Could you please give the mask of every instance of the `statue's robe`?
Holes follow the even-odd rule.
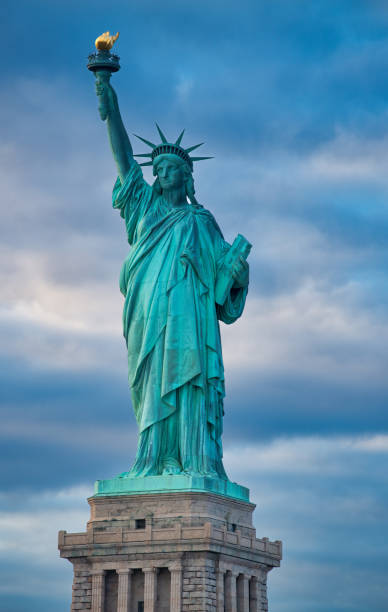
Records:
[[[125,298],[123,314],[123,327],[128,349],[128,371],[133,406],[140,432],[137,456],[129,476],[159,475],[172,464],[191,474],[204,474],[227,478],[222,463],[222,447],[221,443],[224,388],[224,372],[218,318],[228,324],[234,322],[243,312],[247,289],[232,289],[222,307],[216,304],[214,295],[217,270],[228,247],[212,214],[204,208],[188,204],[178,207],[172,206],[144,180],[140,167],[134,161],[123,184],[117,179],[113,192],[113,207],[119,209],[125,223],[131,250],[123,265],[120,278],[120,288]]]

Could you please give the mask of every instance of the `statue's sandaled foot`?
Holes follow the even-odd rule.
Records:
[[[182,469],[178,461],[172,458],[170,458],[163,461],[163,470],[162,475],[175,475],[180,474],[182,473]]]

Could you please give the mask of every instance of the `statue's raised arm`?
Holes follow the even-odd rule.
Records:
[[[109,81],[111,74],[106,71],[98,71],[96,74],[96,92],[99,99],[99,110],[101,119],[107,123],[109,141],[120,179],[123,182],[129,170],[133,157],[132,147],[126,130],[124,126],[120,112],[117,95]]]
[[[123,183],[133,161],[133,153],[130,141],[122,120],[120,112],[116,93],[110,84],[110,79],[112,72],[118,71],[120,67],[119,62],[119,57],[111,53],[112,48],[120,33],[113,36],[107,31],[97,38],[95,42],[97,52],[89,55],[88,69],[94,73],[96,78],[96,92],[99,99],[99,111],[101,119],[107,122],[108,134],[113,156],[117,166],[119,176],[122,183]]]

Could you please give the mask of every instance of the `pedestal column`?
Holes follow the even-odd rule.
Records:
[[[105,574],[104,570],[94,570],[92,573],[92,597],[91,612],[104,612],[105,581]]]
[[[153,567],[149,567],[147,568],[143,568],[142,570],[145,576],[144,585],[144,612],[156,612],[156,606],[157,584],[157,568]]]
[[[132,569],[117,569],[116,571],[118,575],[118,603],[117,612],[129,612],[129,608],[131,593],[131,579]]]
[[[231,571],[227,571],[226,577],[225,592],[225,612],[237,612],[237,597],[236,586],[237,574]]]
[[[171,584],[170,607],[170,612],[181,612],[182,590],[182,568],[181,564],[174,564],[169,567],[171,578]]]

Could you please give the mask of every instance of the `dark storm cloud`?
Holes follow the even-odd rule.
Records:
[[[20,490],[52,489],[81,483],[103,477],[111,477],[129,467],[135,452],[136,425],[132,415],[129,393],[126,383],[125,371],[119,376],[96,370],[89,372],[59,371],[36,367],[32,364],[20,359],[2,363],[0,379],[1,383],[3,407],[2,412],[3,424],[1,430],[1,480],[4,490]],[[100,351],[105,349],[93,346]]]
[[[387,386],[374,388],[355,386],[332,382],[325,383],[320,379],[276,374],[268,377],[261,376],[249,381],[234,376],[227,386],[228,392],[225,404],[226,415],[225,420],[225,428],[226,448],[234,439],[245,440],[267,440],[277,436],[296,435],[317,435],[322,432],[326,435],[349,432],[355,434],[386,430],[386,406]]]

